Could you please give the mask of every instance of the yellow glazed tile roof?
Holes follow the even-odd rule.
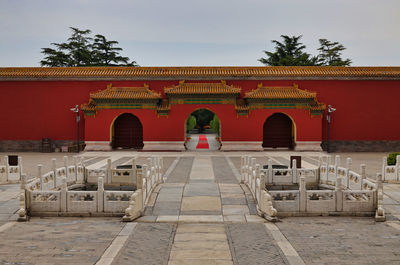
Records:
[[[200,79],[200,78],[213,80],[218,79],[280,79],[284,78],[311,79],[391,79],[400,80],[400,67],[333,67],[299,66],[287,67],[283,66],[271,67],[265,67],[260,67],[8,67],[0,68],[0,80],[58,80],[67,79],[100,80],[111,80],[124,79],[128,80],[177,79]]]
[[[241,88],[236,87],[227,85],[225,81],[222,81],[218,83],[186,83],[180,80],[179,85],[173,86],[169,88],[165,88],[164,91],[167,94],[179,95],[190,94],[240,94]]]
[[[145,83],[143,87],[112,87],[112,84],[111,84],[107,86],[107,89],[98,91],[98,92],[92,93],[91,92],[90,97],[95,100],[96,99],[160,99],[161,97],[160,93],[150,90],[148,85],[146,84]]]
[[[257,89],[251,91],[246,93],[244,98],[257,99],[271,99],[269,98],[278,99],[297,99],[301,98],[305,99],[307,98],[312,99],[316,97],[316,93],[311,92],[304,90],[299,89],[297,85],[298,84],[295,84],[291,87],[263,87],[262,83],[260,84],[259,84]]]

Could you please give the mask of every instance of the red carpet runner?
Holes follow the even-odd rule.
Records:
[[[208,138],[204,135],[199,135],[199,139],[198,143],[196,147],[196,149],[209,149],[209,145],[207,139]]]

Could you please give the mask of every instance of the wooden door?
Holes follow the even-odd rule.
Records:
[[[126,113],[121,115],[115,120],[114,125],[114,129],[113,148],[117,148],[120,147],[126,149],[130,148],[141,149],[143,148],[143,130],[142,125],[139,119],[135,116],[128,113]]]
[[[282,113],[275,113],[266,120],[263,127],[263,147],[270,147],[275,148],[279,147],[292,148],[294,147],[294,142],[292,130],[292,122],[290,118],[286,115]]]

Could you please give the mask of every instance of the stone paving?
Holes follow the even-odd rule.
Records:
[[[122,223],[119,218],[32,218],[28,223],[17,223],[13,221],[18,207],[18,185],[0,185],[0,264],[194,264],[400,264],[400,184],[385,184],[384,205],[389,215],[386,223],[375,223],[374,218],[340,217],[285,218],[274,225],[257,216],[254,201],[246,187],[238,183],[238,170],[240,166],[240,156],[245,153],[188,152],[182,153],[166,153],[92,152],[82,154],[90,165],[104,166],[108,156],[121,163],[127,163],[132,154],[138,156],[138,164],[146,163],[148,156],[161,154],[164,158],[164,166],[163,173],[167,175],[167,181],[156,189],[146,210],[145,216],[130,224]],[[24,154],[24,171],[33,177],[36,173],[33,161],[44,164],[44,168],[51,168],[51,154],[37,155]],[[254,153],[259,163],[264,163],[270,158],[281,164],[289,163],[289,155],[297,153],[281,152],[270,152],[266,153]],[[304,165],[308,167],[316,166],[319,153],[301,153]],[[381,154],[349,154],[353,159],[354,169],[363,158],[380,160]],[[373,162],[372,168],[378,168],[378,163]],[[62,157],[59,155],[57,162],[62,164]],[[366,172],[373,177],[372,170]]]

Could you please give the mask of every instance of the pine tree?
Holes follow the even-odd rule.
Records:
[[[304,66],[315,65],[317,62],[317,58],[312,56],[303,50],[307,47],[301,43],[300,40],[302,37],[302,35],[298,36],[294,36],[290,37],[286,35],[281,35],[283,42],[280,42],[276,40],[271,40],[275,45],[275,52],[264,51],[268,58],[260,58],[259,61],[264,64],[268,66]]]
[[[334,66],[348,66],[353,62],[349,59],[345,59],[344,61],[341,57],[341,52],[346,49],[343,45],[338,42],[332,42],[326,39],[319,39],[320,44],[320,48],[318,48],[319,51],[318,60],[321,65]]]
[[[43,60],[40,61],[41,66],[60,67],[89,66],[137,66],[136,61],[129,62],[129,58],[120,56],[119,53],[123,49],[118,47],[113,46],[119,43],[116,41],[109,41],[102,35],[96,35],[94,40],[91,36],[90,38],[91,30],[88,29],[84,30],[77,29],[79,28],[70,27],[72,34],[67,40],[67,42],[61,43],[50,43],[56,48],[42,48],[41,53],[45,56]]]

